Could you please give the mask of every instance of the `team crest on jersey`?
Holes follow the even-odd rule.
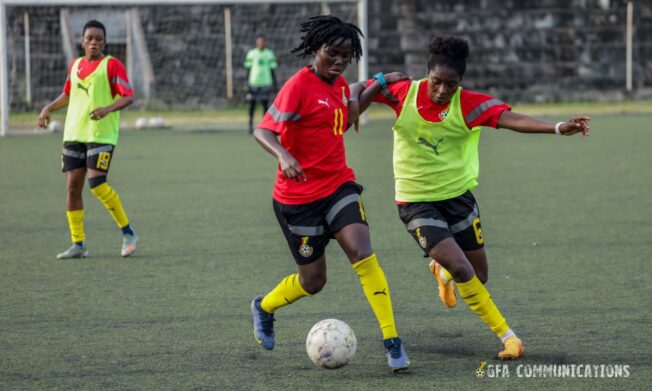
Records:
[[[301,244],[299,248],[299,254],[304,257],[310,257],[313,253],[313,247],[308,244],[309,236],[305,236],[301,238]]]
[[[342,101],[344,105],[348,105],[348,101],[346,97],[345,88],[344,86],[341,87],[342,91]]]
[[[439,117],[442,121],[445,120],[448,114],[448,110],[445,110],[439,113]]]
[[[419,226],[416,230],[416,234],[420,246],[425,249],[427,245],[427,242],[426,237],[421,235],[420,231],[420,227]]]

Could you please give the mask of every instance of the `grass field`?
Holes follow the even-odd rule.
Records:
[[[390,283],[398,325],[412,362],[411,373],[395,376],[387,369],[378,328],[354,273],[335,242],[328,247],[329,281],[322,293],[282,309],[277,314],[277,348],[268,353],[254,343],[249,308],[251,297],[268,291],[295,267],[271,209],[271,190],[276,165],[243,130],[123,131],[109,180],[118,191],[141,239],[137,255],[126,260],[119,257],[121,237],[105,210],[86,188],[86,227],[91,256],[85,260],[55,261],[55,254],[68,246],[69,239],[64,211],[65,185],[60,169],[60,135],[0,138],[0,390],[399,390],[522,389],[649,390],[652,379],[650,281],[652,246],[652,138],[649,115],[594,116],[589,139],[523,135],[505,131],[485,130],[481,142],[481,185],[474,191],[479,200],[490,261],[489,288],[494,299],[525,344],[526,358],[509,366],[511,377],[476,379],[473,373],[482,360],[498,365],[495,355],[501,346],[488,328],[463,304],[449,311],[436,300],[436,285],[418,249],[399,221],[393,201],[390,121],[371,121],[359,135],[346,135],[349,161],[365,188],[364,196],[373,242]],[[349,366],[332,371],[317,368],[308,360],[304,346],[306,333],[315,322],[332,316],[350,323],[358,338],[358,352]],[[517,364],[532,366],[556,364],[629,365],[629,378],[518,378]]]

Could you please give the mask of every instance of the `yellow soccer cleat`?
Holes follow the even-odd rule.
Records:
[[[449,308],[455,307],[457,303],[456,294],[454,287],[454,281],[451,280],[447,282],[443,281],[440,275],[441,270],[441,266],[433,258],[429,264],[429,268],[433,275],[437,281],[439,286],[439,297],[442,302]]]
[[[504,360],[514,360],[519,358],[523,356],[523,344],[521,340],[516,336],[511,336],[505,340],[503,344],[504,350],[498,353],[499,359]]]

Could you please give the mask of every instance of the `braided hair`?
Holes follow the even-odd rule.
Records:
[[[459,37],[448,35],[434,36],[430,42],[428,47],[429,55],[427,63],[428,71],[432,70],[438,65],[447,67],[456,71],[461,79],[466,71],[466,60],[469,55],[469,46],[467,41]]]
[[[357,61],[360,59],[363,53],[360,39],[363,35],[358,27],[351,23],[345,22],[334,16],[322,16],[309,17],[308,21],[301,24],[301,32],[306,34],[300,38],[302,43],[291,51],[298,54],[298,56],[303,57],[311,55],[325,45],[328,46],[334,45],[338,40],[350,40],[352,47],[352,57]]]

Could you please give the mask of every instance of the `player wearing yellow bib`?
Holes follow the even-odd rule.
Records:
[[[398,117],[394,125],[394,147],[393,158],[396,198],[399,214],[408,231],[431,260],[430,267],[439,284],[441,300],[450,308],[456,305],[455,283],[463,300],[499,336],[504,348],[497,356],[501,359],[516,359],[523,355],[523,345],[497,308],[484,284],[487,280],[488,269],[478,205],[470,190],[476,187],[479,169],[478,146],[481,126],[504,128],[525,133],[547,133],[564,135],[589,134],[588,117],[574,117],[570,121],[553,124],[512,112],[509,106],[491,96],[462,90],[460,84],[465,72],[469,49],[466,40],[450,36],[437,36],[430,41],[426,80],[412,81],[401,73],[379,74],[365,84],[359,83],[351,86],[352,96],[360,93],[359,110],[364,111],[373,100],[385,103],[395,109]]]
[[[92,19],[84,26],[82,40],[84,56],[77,59],[72,63],[63,93],[55,100],[43,108],[38,118],[39,126],[46,128],[50,120],[50,112],[67,107],[67,112],[64,129],[62,159],[67,182],[67,215],[73,244],[69,249],[57,255],[57,259],[80,258],[88,256],[88,249],[85,242],[84,213],[82,194],[86,175],[91,191],[107,209],[123,234],[122,256],[130,256],[136,249],[137,235],[131,227],[119,197],[115,190],[106,182],[109,168],[118,139],[120,116],[119,111],[133,102],[133,92],[129,83],[124,66],[119,60],[104,54],[106,31],[103,24]]]

